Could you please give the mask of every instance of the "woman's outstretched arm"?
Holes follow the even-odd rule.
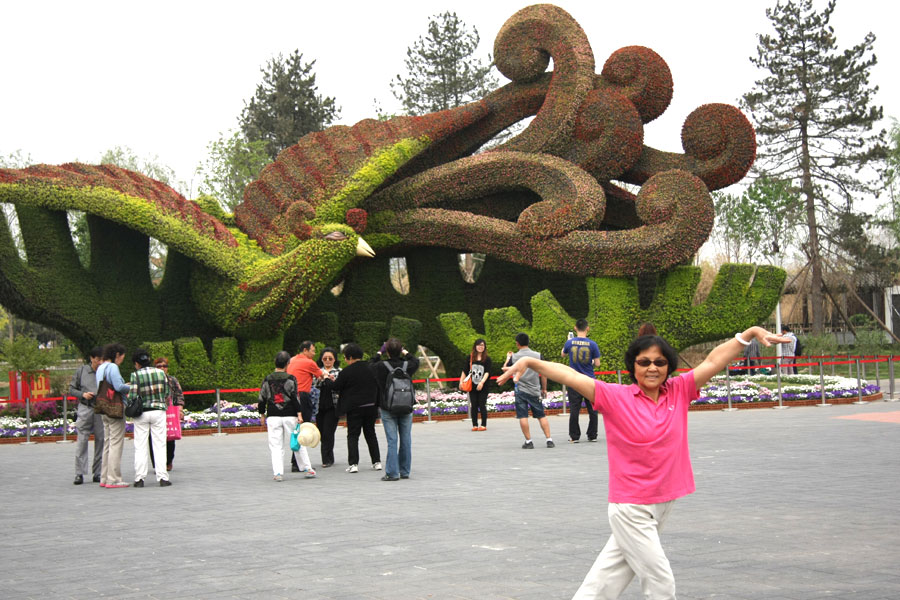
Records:
[[[574,370],[567,366],[556,363],[528,357],[518,359],[511,367],[506,368],[505,372],[497,379],[498,384],[502,384],[512,378],[514,382],[529,368],[546,378],[576,390],[581,395],[593,403],[595,388],[595,380]]]
[[[761,327],[752,327],[740,333],[736,337],[725,342],[714,348],[707,356],[702,363],[693,370],[695,384],[698,390],[704,386],[712,377],[722,370],[734,359],[742,355],[745,347],[754,337],[763,345],[768,347],[776,343],[789,343],[790,339],[770,332]],[[738,336],[744,343],[737,340]]]

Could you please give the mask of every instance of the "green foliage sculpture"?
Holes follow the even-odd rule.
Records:
[[[662,336],[679,349],[700,342],[721,339],[723,331],[741,330],[749,322],[758,322],[767,318],[784,282],[784,271],[773,267],[762,267],[755,273],[751,265],[726,265],[720,271],[709,295],[701,304],[692,304],[701,273],[697,267],[678,267],[660,277],[648,307],[642,308],[637,280],[620,278],[587,278],[589,310],[583,315],[569,315],[550,291],[544,290],[531,298],[532,323],[515,307],[493,309],[484,312],[484,333],[476,332],[464,313],[441,314],[439,318],[450,340],[462,352],[470,349],[476,338],[485,337],[493,360],[502,363],[507,350],[515,350],[514,337],[519,330],[531,334],[531,347],[552,360],[558,359],[561,344],[577,319],[584,315],[593,324],[592,337],[605,352],[601,356],[600,370],[621,370],[623,351],[635,337],[641,322],[652,322]]]
[[[632,46],[614,52],[597,75],[591,47],[581,27],[564,11],[549,4],[521,9],[506,22],[495,40],[496,64],[511,83],[466,106],[417,117],[371,120],[310,134],[282,152],[246,190],[232,217],[208,212],[161,183],[116,167],[73,164],[0,170],[0,201],[15,204],[27,254],[21,261],[7,228],[0,229],[0,300],[19,316],[56,327],[84,349],[112,338],[131,344],[162,340],[179,340],[157,350],[173,354],[173,374],[221,384],[269,367],[270,351],[306,338],[332,343],[356,339],[370,347],[391,332],[432,347],[455,369],[475,330],[462,316],[447,317],[461,309],[492,338],[491,352],[509,347],[503,336],[528,328],[550,355],[578,316],[589,315],[608,357],[615,358],[639,319],[650,318],[678,347],[725,335],[767,316],[784,280],[778,271],[761,271],[750,286],[750,267],[728,267],[704,307],[691,307],[696,272],[675,267],[689,259],[709,235],[715,212],[708,192],[741,180],[755,159],[755,137],[751,125],[737,108],[718,104],[701,106],[686,119],[682,133],[683,154],[665,153],[643,145],[643,127],[666,110],[672,95],[672,77],[663,59],[648,48]],[[412,295],[393,298],[382,261],[352,262],[357,254],[372,256],[372,246],[383,256],[404,255],[414,262]],[[457,251],[486,253],[493,265],[474,286],[447,277]],[[69,209],[88,213],[92,258],[86,267],[77,258],[66,221]],[[169,246],[165,277],[155,289],[147,273],[148,236]],[[497,133],[530,115],[535,118],[522,133],[489,152],[474,153]],[[663,273],[643,308],[635,277]],[[338,298],[324,292],[343,277],[346,289]],[[641,185],[634,195],[619,183]]]

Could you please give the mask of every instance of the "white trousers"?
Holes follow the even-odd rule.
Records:
[[[273,475],[284,474],[284,447],[290,448],[290,435],[298,423],[297,417],[284,417],[270,416],[265,419],[268,432],[268,442],[271,455]],[[294,453],[299,467],[303,472],[312,468],[306,447],[300,446],[300,450]]]
[[[619,598],[636,574],[640,582],[644,597],[648,600],[672,600],[676,599],[674,577],[668,560],[662,548],[659,533],[671,510],[674,500],[664,503],[645,505],[610,503],[608,513],[612,534],[572,600],[611,600]]]
[[[166,410],[151,410],[144,412],[133,420],[134,444],[134,459],[135,481],[143,480],[147,475],[150,463],[148,441],[148,434],[151,440],[155,460],[155,472],[157,481],[168,480],[168,475],[164,458],[166,454]]]

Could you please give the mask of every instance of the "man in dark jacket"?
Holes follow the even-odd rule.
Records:
[[[356,342],[344,345],[343,351],[346,367],[340,371],[331,390],[339,394],[339,405],[341,412],[345,412],[347,416],[348,473],[358,473],[359,453],[358,444],[360,433],[364,433],[372,463],[372,470],[383,470],[375,427],[378,416],[379,393],[377,380],[370,365],[362,360],[364,355],[361,347]]]
[[[388,448],[383,481],[395,481],[409,478],[411,466],[411,432],[413,413],[402,415],[393,414],[381,403],[381,417]],[[379,393],[383,399],[392,372],[397,368],[402,368],[411,378],[419,367],[419,359],[409,354],[398,338],[390,338],[382,347],[382,349],[373,360],[372,364],[378,384]],[[387,360],[382,360],[383,353],[387,353]]]

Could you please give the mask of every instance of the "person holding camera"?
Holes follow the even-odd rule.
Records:
[[[321,446],[322,468],[332,467],[335,461],[334,454],[334,441],[340,415],[338,406],[339,394],[333,390],[334,382],[341,371],[337,353],[333,348],[327,347],[322,350],[317,364],[322,369],[323,374],[315,379],[314,384],[320,391],[319,406],[316,423],[321,433]]]
[[[76,419],[77,441],[75,447],[75,461],[76,475],[73,483],[81,486],[86,476],[92,476],[93,482],[98,484],[101,480],[102,459],[104,440],[102,415],[94,413],[94,401],[98,386],[96,376],[96,372],[102,361],[103,348],[95,347],[89,352],[89,362],[80,366],[74,375],[69,390],[69,396],[77,398]],[[93,459],[90,470],[88,470],[88,449],[90,434],[94,434],[94,446]]]
[[[550,431],[550,426],[543,405],[543,400],[547,395],[547,379],[543,374],[530,368],[523,371],[516,370],[521,374],[515,379],[515,410],[525,441],[522,446],[523,449],[535,449],[531,438],[528,417],[529,408],[533,417],[537,419],[545,436],[547,449],[555,447]],[[542,360],[542,355],[529,347],[530,341],[528,334],[521,332],[516,335],[515,341],[517,348],[517,353],[507,352],[507,361],[501,369],[507,373],[520,360],[527,358]],[[497,382],[506,381],[507,377],[500,377]]]

